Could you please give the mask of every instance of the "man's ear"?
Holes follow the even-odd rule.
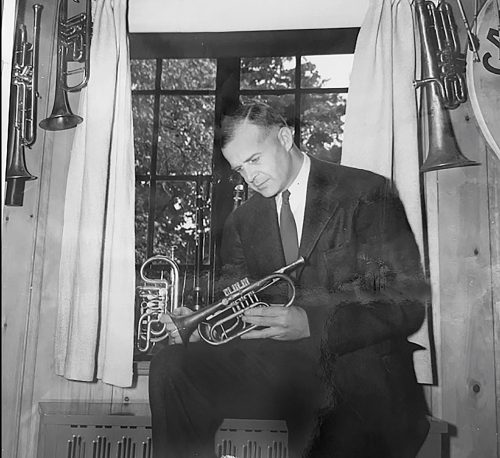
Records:
[[[288,151],[292,148],[294,141],[291,129],[287,127],[281,127],[278,133],[278,138],[282,146]]]

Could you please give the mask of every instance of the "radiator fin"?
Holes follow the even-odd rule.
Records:
[[[152,450],[151,427],[123,425],[93,425],[54,424],[45,426],[42,441],[43,447],[39,451],[38,458],[152,458]]]

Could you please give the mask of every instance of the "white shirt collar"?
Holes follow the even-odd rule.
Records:
[[[310,159],[305,153],[301,153],[303,157],[302,165],[293,183],[289,186],[288,190],[290,191],[291,198],[292,200],[292,196],[296,197],[301,194],[305,195],[307,188],[307,183],[309,175],[310,169]]]

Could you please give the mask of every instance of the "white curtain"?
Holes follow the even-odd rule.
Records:
[[[55,341],[55,363],[56,373],[69,379],[87,381],[99,379],[106,383],[123,387],[132,385],[135,273],[134,198],[134,150],[132,117],[130,63],[126,22],[127,0],[98,0],[93,3],[93,33],[90,54],[90,77],[87,87],[82,90],[79,111],[84,120],[76,129],[71,155],[67,183],[59,283],[58,311]]]
[[[393,180],[398,190],[420,250],[421,259],[424,259],[423,232],[420,193],[418,148],[417,109],[416,94],[413,85],[415,78],[417,61],[411,0],[371,0],[357,40],[349,89],[342,149],[342,164],[375,172]],[[414,352],[415,369],[420,383],[432,383],[432,374],[428,322],[427,318],[421,329],[409,339],[427,349]]]

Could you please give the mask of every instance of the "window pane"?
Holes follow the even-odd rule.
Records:
[[[201,193],[203,197],[199,204],[199,210],[197,214],[197,201],[196,182],[165,182],[157,183],[155,213],[155,224],[153,244],[155,254],[169,254],[171,247],[175,247],[175,256],[181,264],[195,264],[197,228],[201,229],[201,234],[205,248],[203,256],[204,262],[209,262],[208,255],[210,229],[210,214],[207,184],[203,188]],[[197,217],[201,218],[197,227]]]
[[[269,105],[280,113],[284,118],[289,126],[292,127],[294,126],[295,111],[295,99],[293,94],[285,94],[283,95],[263,95],[251,96],[243,95],[240,97],[242,104],[247,104],[253,102],[261,102],[265,103]]]
[[[241,58],[241,65],[240,88],[243,89],[289,89],[295,87],[295,57],[272,57],[268,58]]]
[[[216,67],[216,59],[166,59],[162,61],[162,67],[161,88],[170,90],[177,89],[200,90],[215,89]]]
[[[151,163],[151,158],[153,131],[153,116],[154,96],[134,95],[132,99],[133,120],[134,128],[135,165],[136,174],[145,174],[149,172]]]
[[[149,183],[145,182],[136,182],[135,205],[135,241],[136,239],[135,250],[136,264],[141,265],[144,263],[147,258],[147,239],[148,217],[149,195]]]
[[[332,55],[310,56],[303,56],[301,59],[301,88],[345,88],[349,86],[349,82],[353,59],[353,54],[345,55]]]
[[[132,90],[137,90],[154,89],[155,85],[156,60],[152,59],[147,60],[145,59],[131,59],[131,80]]]
[[[301,121],[301,146],[302,150],[321,159],[337,163],[340,162],[344,119],[347,94],[309,94],[302,96],[301,103],[302,114]]]
[[[214,129],[215,96],[163,96],[160,102],[160,125],[158,143],[158,159],[157,174],[211,174]]]

